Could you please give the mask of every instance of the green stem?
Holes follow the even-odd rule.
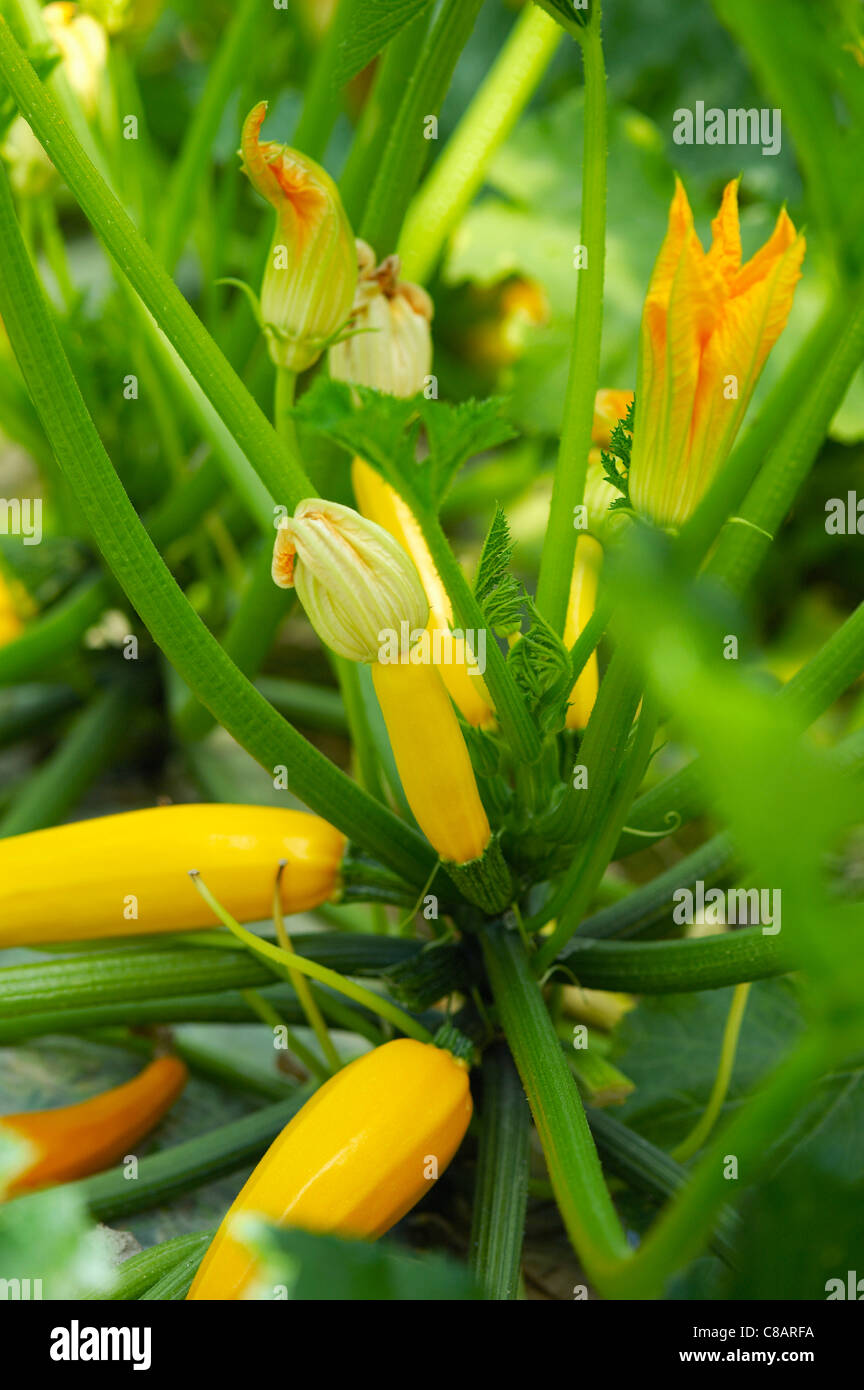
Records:
[[[256,689],[290,722],[322,731],[343,734],[348,733],[348,723],[343,700],[339,692],[332,688],[280,677],[262,676],[256,683]]]
[[[567,1067],[551,1018],[518,934],[495,924],[483,931],[481,939],[490,983],[503,1028],[528,1097],[558,1203],[568,1234],[591,1279],[604,1291],[609,1271],[629,1255],[627,1240],[610,1199],[574,1078]]]
[[[294,453],[298,453],[296,429],[293,413],[295,398],[297,377],[295,371],[277,365],[275,375],[274,412],[274,426],[280,437],[288,443]]]
[[[587,265],[580,270],[563,426],[537,588],[537,606],[556,631],[563,631],[572,576],[576,538],[573,509],[581,503],[592,436],[594,401],[598,385],[603,307],[606,220],[607,136],[606,81],[600,26],[600,3],[594,0],[590,25],[581,34],[585,85],[581,244],[587,249]]]
[[[424,283],[432,271],[444,245],[482,185],[492,157],[508,137],[544,75],[563,36],[561,28],[543,12],[529,5],[515,24],[501,52],[439,159],[409,208],[398,247],[405,279]]]
[[[488,1301],[515,1300],[519,1295],[522,1250],[527,1202],[527,1186],[530,1133],[530,1114],[520,1080],[506,1044],[500,1043],[487,1049],[482,1059],[482,1101],[480,1111],[480,1130],[470,1243],[470,1263]]]
[[[339,0],[336,12],[317,55],[305,92],[301,116],[291,141],[297,148],[318,161],[322,160],[340,111],[339,92],[336,76],[345,43],[350,40],[351,31],[360,19],[358,0]]]
[[[126,1259],[112,1271],[113,1281],[110,1289],[80,1295],[85,1300],[119,1300],[128,1301],[140,1299],[159,1281],[186,1259],[203,1256],[215,1233],[215,1227],[209,1230],[178,1236],[162,1242]]]
[[[196,871],[190,874],[198,891],[219,919],[254,955],[273,962],[288,972],[294,970],[329,987],[392,1023],[408,1036],[423,1042],[431,1042],[432,1036],[426,1028],[394,1004],[333,970],[299,955],[276,946],[248,931],[233,919],[211,894]]]
[[[418,60],[429,27],[433,6],[426,6],[415,19],[403,27],[388,45],[380,61],[372,90],[367,98],[339,183],[342,201],[352,225],[360,219],[364,202],[373,183],[387,139],[395,124],[399,107],[405,91],[406,74]]]
[[[21,635],[0,649],[0,687],[17,684],[56,665],[57,658],[77,646],[87,629],[93,625],[106,607],[110,597],[110,588],[104,579],[91,577],[80,582],[70,593],[53,605],[47,613],[28,626]]]
[[[397,246],[403,220],[421,174],[429,149],[425,131],[428,117],[437,116],[447,92],[459,57],[470,36],[484,0],[444,0],[440,11],[408,80],[400,107],[378,167],[361,224],[360,234],[374,249],[381,260]]]
[[[105,452],[73,376],[16,224],[8,179],[0,173],[0,242],[4,256],[0,293],[0,310],[27,383],[59,462],[75,492],[105,558],[154,639],[193,692],[248,752],[268,770],[283,766],[289,770],[290,787],[300,799],[411,882],[423,883],[431,868],[435,854],[424,840],[356,785],[278,715],[236,667],[192,609],[150,540]],[[0,20],[0,54],[8,30]]]
[[[244,990],[243,994],[258,1019],[272,1031],[275,1040],[277,1030],[283,1030],[289,1050],[308,1072],[317,1079],[319,1083],[328,1080],[331,1073],[326,1065],[297,1036],[287,1024],[276,1007],[256,990]]]
[[[318,1042],[331,1073],[338,1071],[343,1064],[330,1036],[327,1026],[310,987],[303,973],[293,968],[289,972],[289,979],[299,1000],[305,1016]],[[292,944],[285,925],[280,893],[280,882],[285,865],[283,860],[279,867],[274,890],[273,917],[280,946],[284,952],[294,954]]]
[[[266,541],[253,561],[248,579],[222,641],[223,649],[243,674],[251,677],[255,675],[272,647],[277,632],[291,605],[291,596],[274,584],[271,576],[272,548]],[[214,723],[212,715],[194,697],[188,697],[175,714],[175,726],[182,740],[199,739],[208,734]]]
[[[130,687],[124,680],[97,697],[90,706],[77,716],[57,750],[26,781],[21,792],[0,819],[0,838],[18,835],[58,824],[115,756],[124,738],[128,738],[132,699]]]
[[[587,937],[595,940],[640,937],[650,934],[653,928],[667,925],[674,903],[673,893],[683,888],[693,889],[696,882],[701,881],[706,891],[728,880],[735,870],[736,856],[731,839],[725,833],[717,835],[652,879],[582,922],[580,929],[580,938]]]
[[[188,237],[199,190],[210,169],[212,148],[232,92],[241,84],[249,60],[253,39],[265,39],[260,30],[263,20],[260,0],[239,0],[215,56],[209,64],[206,85],[196,104],[178,156],[174,162],[162,202],[155,245],[156,255],[168,271],[172,271]]]
[[[727,1095],[735,1060],[739,1036],[750,988],[750,982],[735,986],[733,997],[724,1032],[718,1069],[706,1109],[700,1119],[684,1140],[671,1151],[671,1157],[680,1163],[684,1163],[702,1148],[721,1113]]]
[[[664,941],[630,942],[583,940],[581,935],[572,940],[553,967],[559,966],[586,987],[615,992],[657,995],[722,988],[787,972],[795,963],[794,957],[776,935],[764,935],[761,927],[747,927],[709,937]]]
[[[259,407],[147,245],[85,153],[50,93],[43,87],[4,19],[0,18],[0,70],[20,108],[101,240],[188,368],[262,480],[277,501],[292,509],[302,498],[312,494],[312,487],[289,450],[279,439]]]

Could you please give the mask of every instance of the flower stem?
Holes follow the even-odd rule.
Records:
[[[433,1036],[424,1026],[386,998],[378,995],[335,971],[306,958],[278,947],[248,931],[233,919],[209,891],[198,873],[194,870],[190,875],[196,888],[218,918],[252,953],[289,971],[293,969],[335,990],[391,1022],[405,1034],[422,1042],[431,1042]]]
[[[490,161],[509,135],[543,77],[563,35],[561,28],[542,11],[530,5],[516,22],[497,59],[448,144],[408,210],[398,247],[406,280],[424,282],[431,273],[445,243],[483,183]]]
[[[331,1073],[338,1071],[343,1065],[331,1038],[325,1021],[305,976],[298,970],[291,968],[288,975],[309,1024],[318,1041]],[[283,951],[294,955],[292,944],[285,925],[280,892],[281,879],[287,862],[283,860],[279,866],[274,891],[273,916],[279,942]]]
[[[527,1197],[527,1186],[530,1133],[530,1113],[518,1074],[506,1044],[499,1043],[484,1051],[481,1070],[482,1100],[480,1111],[480,1131],[470,1244],[470,1264],[482,1287],[487,1301],[518,1299]]]
[[[671,1152],[671,1157],[680,1163],[685,1162],[702,1148],[713,1128],[720,1114],[727,1095],[735,1059],[739,1036],[750,988],[750,982],[737,985],[733,992],[733,997],[724,1032],[719,1065],[710,1097],[703,1115],[687,1136]]]
[[[576,1084],[567,1066],[554,1026],[519,935],[496,924],[484,929],[481,938],[488,975],[499,1016],[531,1106],[557,1200],[568,1234],[590,1277],[604,1291],[608,1272],[629,1256],[628,1243],[608,1193]]]
[[[373,248],[380,259],[392,252],[398,243],[401,226],[429,151],[429,140],[426,133],[427,118],[436,117],[447,92],[459,57],[470,36],[484,0],[444,0],[440,11],[408,80],[403,99],[379,164],[362,220],[360,234]]]
[[[580,272],[563,424],[549,518],[542,554],[537,593],[537,606],[555,630],[563,632],[575,553],[574,509],[582,500],[592,433],[594,400],[598,384],[602,326],[606,228],[607,134],[606,81],[600,26],[600,3],[594,0],[590,25],[580,34],[585,84],[581,244],[587,253],[587,263]]]
[[[241,80],[249,60],[249,50],[262,22],[260,0],[239,0],[214,59],[209,66],[207,80],[185,133],[179,154],[174,163],[161,205],[162,211],[155,240],[155,254],[170,273],[173,269],[188,235],[200,187],[209,170],[212,147],[232,93]]]

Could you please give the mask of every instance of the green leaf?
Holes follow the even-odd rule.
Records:
[[[542,734],[551,734],[563,728],[573,682],[572,667],[568,650],[559,636],[541,615],[529,599],[528,606],[532,621],[528,630],[512,648],[508,657],[508,664]]]
[[[438,1256],[414,1258],[391,1246],[316,1235],[298,1230],[280,1229],[252,1220],[247,1225],[248,1239],[266,1263],[259,1285],[267,1298],[282,1297],[300,1301],[457,1301],[482,1298],[468,1270],[452,1260]]]
[[[433,0],[359,0],[355,5],[354,25],[350,32],[342,41],[335,73],[335,83],[342,87],[361,71],[404,27],[415,19],[431,4]]]
[[[487,620],[497,635],[504,637],[520,631],[525,600],[524,587],[509,573],[513,547],[506,515],[498,505],[482,549],[475,586],[475,594]]]
[[[376,468],[410,503],[412,499],[436,511],[457,470],[472,456],[512,438],[513,429],[501,415],[501,399],[495,398],[480,402],[472,400],[455,405],[417,397],[403,399],[365,387],[319,378],[297,406],[296,415],[309,428],[332,440]],[[425,426],[429,445],[429,456],[418,462],[417,445],[421,425]]]

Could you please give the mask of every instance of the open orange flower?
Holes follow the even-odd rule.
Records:
[[[742,267],[736,179],[726,186],[719,214],[712,223],[713,243],[706,253],[694,228],[692,212],[682,184],[678,180],[671,207],[668,230],[648,290],[643,314],[634,435],[630,469],[630,497],[636,511],[662,526],[678,526],[691,515],[728,455],[765,361],[787,322],[806,245],[784,210],[766,244]]]

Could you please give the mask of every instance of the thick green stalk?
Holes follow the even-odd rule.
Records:
[[[368,795],[282,719],[239,671],[195,613],[151,542],[104,450],[71,371],[18,229],[6,174],[0,176],[0,243],[4,255],[0,286],[0,310],[32,396],[60,464],[72,486],[108,564],[153,637],[191,690],[244,748],[272,774],[276,768],[286,767],[289,785],[300,799],[411,882],[424,883],[436,858],[425,840]],[[3,45],[4,24],[0,21],[0,52]]]
[[[553,970],[560,966],[586,987],[617,992],[655,995],[721,988],[784,973],[794,966],[795,960],[785,943],[780,944],[780,935],[764,935],[761,927],[746,927],[709,937],[666,941],[624,942],[583,939],[581,935],[572,940],[553,965]]]
[[[223,649],[245,676],[254,677],[275,641],[277,630],[290,609],[292,596],[277,587],[271,577],[272,547],[266,542],[254,558],[247,581],[239,599],[236,610],[222,638]],[[175,717],[176,728],[183,740],[203,738],[213,726],[213,716],[199,703],[190,696],[181,706]]]
[[[492,157],[508,137],[542,79],[563,36],[560,26],[543,12],[529,5],[518,19],[500,53],[449,142],[408,210],[398,247],[405,279],[424,283],[433,270],[444,245],[482,185]]]
[[[601,35],[600,3],[595,0],[590,24],[580,35],[584,66],[585,89],[581,243],[587,255],[587,263],[580,271],[563,424],[548,524],[543,547],[537,591],[537,606],[556,631],[563,632],[572,576],[577,532],[574,528],[574,509],[581,503],[592,436],[594,401],[598,384],[602,326],[606,228],[607,132],[606,82]]]
[[[20,108],[101,240],[201,387],[274,498],[291,509],[303,498],[314,491],[289,448],[280,440],[255,401],[160,264],[88,158],[49,92],[43,87],[4,19],[0,18],[0,70]]]
[[[700,847],[645,883],[582,922],[579,931],[580,939],[586,937],[594,940],[641,937],[650,933],[652,928],[667,925],[673,906],[673,893],[682,888],[692,889],[697,881],[702,881],[706,891],[728,880],[735,870],[736,858],[733,844],[728,834],[722,833],[713,837]]]
[[[610,1200],[578,1090],[566,1062],[544,1000],[518,933],[493,924],[483,931],[481,941],[494,1000],[532,1110],[558,1204],[571,1241],[590,1278],[604,1291],[609,1272],[629,1255],[626,1237]]]
[[[460,55],[471,34],[484,0],[443,0],[443,4],[408,80],[400,107],[378,167],[361,224],[360,235],[371,244],[380,259],[392,252],[398,243],[402,223],[420,177],[430,147],[426,132],[427,119],[439,112]]]
[[[272,10],[262,12],[260,0],[240,0],[226,29],[217,53],[209,64],[206,85],[196,105],[164,193],[155,244],[156,254],[169,272],[173,269],[188,237],[199,191],[211,168],[211,150],[231,94],[244,78],[253,39],[265,40],[261,30],[265,13],[272,20]]]
[[[433,6],[427,6],[389,42],[380,61],[373,87],[366,101],[339,183],[340,192],[347,214],[353,225],[359,222],[365,201],[372,186],[387,139],[395,123],[399,107],[405,91],[406,74],[416,63],[422,50],[431,19]]]
[[[78,956],[64,956],[31,964],[10,966],[0,970],[0,1017],[3,1021],[21,1019],[56,1010],[89,1009],[103,1005],[159,1000],[274,984],[274,970],[251,956],[247,950],[127,943],[116,949],[95,949]],[[296,953],[346,975],[377,976],[388,966],[420,952],[420,942],[355,933],[319,932],[294,936]]]
[[[522,1249],[527,1201],[527,1185],[530,1136],[530,1113],[519,1077],[506,1044],[499,1043],[484,1051],[482,1066],[482,1100],[480,1110],[480,1131],[470,1244],[470,1264],[488,1300],[516,1300],[519,1295]]]
[[[133,700],[131,686],[125,681],[110,688],[96,698],[71,724],[64,739],[53,753],[25,782],[21,791],[0,819],[0,838],[18,835],[60,823],[115,756],[124,737],[128,735]]]

